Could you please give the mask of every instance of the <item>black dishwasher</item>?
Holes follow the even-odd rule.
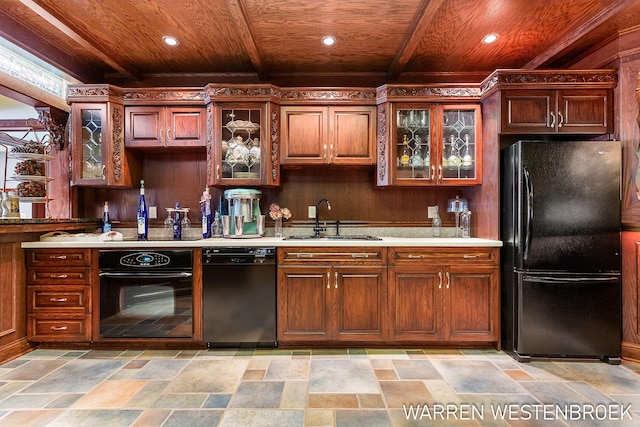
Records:
[[[276,326],[276,252],[274,247],[217,247],[203,249],[202,255],[203,287],[203,338],[209,348],[222,347],[277,347]]]

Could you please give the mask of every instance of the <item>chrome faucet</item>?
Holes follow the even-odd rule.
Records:
[[[325,231],[326,231],[326,227],[321,227],[319,223],[319,216],[318,214],[320,205],[322,202],[326,202],[326,203],[328,210],[331,210],[331,205],[329,201],[325,197],[317,202],[316,209],[316,213],[315,218],[316,216],[315,226],[313,229],[315,238],[320,236],[320,232]]]

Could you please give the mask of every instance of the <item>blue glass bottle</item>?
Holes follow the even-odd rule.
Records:
[[[174,217],[173,226],[173,239],[179,241],[181,240],[182,226],[182,221],[180,215],[180,204],[178,201],[175,205]]]
[[[138,240],[144,241],[148,240],[148,212],[145,197],[144,180],[140,180],[140,195],[139,202],[137,210],[137,230]]]

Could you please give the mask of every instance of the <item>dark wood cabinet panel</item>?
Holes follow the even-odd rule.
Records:
[[[94,271],[92,267],[92,249],[87,249],[27,249],[27,336],[30,341],[41,342],[87,342],[91,340],[92,288]]]
[[[429,270],[426,266],[418,271],[398,271],[393,268],[389,269],[390,282],[389,291],[389,298],[391,333],[391,339],[397,341],[437,341],[440,336],[440,322],[437,314],[441,311],[441,302],[439,286],[438,268]]]
[[[282,148],[281,164],[286,165],[317,164],[370,165],[375,163],[375,107],[369,106],[281,106],[282,128],[281,132]]]
[[[182,107],[150,106],[126,106],[125,111],[125,145],[130,148],[187,147],[204,147],[206,143],[206,110],[204,106]]]
[[[506,134],[553,134],[557,133],[580,134],[604,134],[612,132],[612,123],[613,108],[612,91],[605,89],[587,89],[544,90],[540,89],[518,90],[506,90],[502,92],[502,120],[501,133]]]
[[[283,269],[279,269],[278,288],[278,338],[283,341],[292,340],[315,341],[329,339],[328,334],[327,316],[329,310],[327,301],[329,296],[326,287],[327,280],[325,270],[321,268],[309,269]]]
[[[496,343],[499,338],[500,309],[499,304],[499,269],[498,248],[391,248],[390,253],[389,279],[391,319],[391,340],[398,341],[429,342],[434,341],[451,343],[460,342]]]
[[[495,341],[499,322],[499,293],[498,269],[489,267],[482,267],[462,268],[451,266],[448,270],[448,282],[445,289],[448,302],[445,322],[448,326],[446,341]]]
[[[387,271],[383,263],[386,253],[385,248],[278,248],[278,340],[284,343],[295,342],[380,342],[387,338],[385,332],[387,321]]]

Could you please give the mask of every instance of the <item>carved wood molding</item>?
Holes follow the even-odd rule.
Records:
[[[84,84],[80,84],[76,85],[68,85],[67,90],[66,99],[68,103],[73,102],[104,102],[118,100],[122,100],[122,89],[113,85],[103,84],[88,85]]]
[[[603,69],[599,70],[497,70],[484,80],[480,85],[482,94],[484,95],[496,86],[502,86],[515,87],[521,85],[529,87],[537,85],[543,85],[547,88],[565,85],[573,87],[579,84],[609,88],[614,88],[617,84],[617,74],[615,70]]]
[[[124,151],[125,150],[124,143],[124,129],[123,120],[124,116],[123,107],[117,105],[113,107],[112,116],[112,128],[113,150],[112,154],[113,174],[115,182],[120,182],[123,177]]]
[[[387,170],[387,155],[386,151],[387,143],[387,131],[386,127],[387,103],[377,105],[377,144],[378,150],[377,157],[378,167],[377,165],[378,175],[378,183],[388,183]]]
[[[38,122],[49,132],[50,138],[50,143],[55,145],[61,151],[64,147],[64,132],[69,114],[63,111],[48,106],[46,107],[34,107],[38,113]]]
[[[141,89],[126,89],[123,95],[124,104],[138,104],[161,103],[175,103],[204,104],[205,91],[200,88],[171,89],[161,88],[145,88]]]
[[[376,90],[372,88],[281,88],[281,104],[292,103],[298,104],[307,103],[357,103],[361,105],[374,104],[376,97]]]
[[[213,128],[212,105],[208,103],[207,108],[206,136],[206,142],[207,162],[206,166],[207,172],[207,185],[213,182],[212,171],[213,171],[212,166],[213,162],[212,155],[212,142]]]
[[[241,100],[256,101],[265,100],[278,102],[280,98],[280,89],[272,85],[258,85],[254,84],[238,85],[208,84],[204,89],[204,103],[209,103],[218,101],[225,102]]]
[[[408,102],[415,101],[445,101],[454,99],[471,101],[480,99],[481,91],[479,87],[466,85],[452,85],[448,86],[438,85],[385,85],[377,88],[376,100],[378,104],[391,101],[397,102],[402,101]]]
[[[271,145],[271,177],[273,185],[279,185],[279,172],[280,168],[279,161],[279,132],[280,114],[280,110],[276,104],[271,109],[271,129],[270,133]]]

